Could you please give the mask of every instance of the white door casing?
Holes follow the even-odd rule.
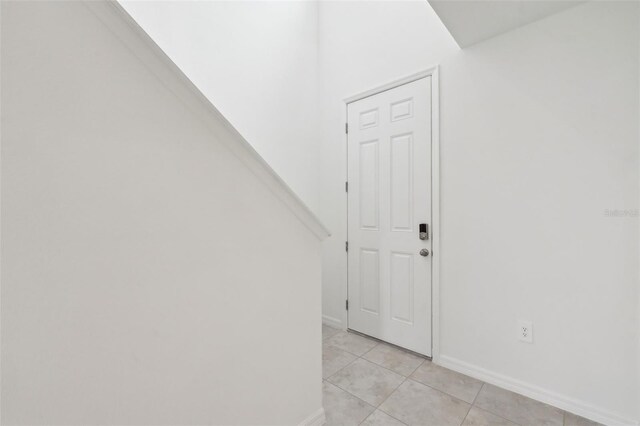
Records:
[[[348,242],[348,297],[349,301],[348,324],[351,329],[431,357],[431,323],[432,307],[431,275],[432,261],[430,256],[420,256],[421,249],[432,251],[432,235],[426,240],[419,239],[419,224],[424,223],[431,227],[431,166],[432,120],[431,97],[431,75],[375,94],[348,104]]]

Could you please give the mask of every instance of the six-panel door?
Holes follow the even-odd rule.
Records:
[[[348,231],[349,249],[348,254],[349,328],[425,355],[431,356],[431,256],[420,256],[421,249],[431,250],[431,239],[422,240],[418,237],[420,223],[431,224],[431,77],[426,77],[348,104]]]

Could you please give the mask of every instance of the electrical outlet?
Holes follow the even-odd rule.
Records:
[[[531,321],[522,320],[518,320],[518,334],[517,336],[520,341],[527,343],[533,343],[533,326]]]

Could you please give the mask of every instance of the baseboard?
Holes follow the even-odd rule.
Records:
[[[325,413],[323,408],[320,408],[300,423],[299,426],[320,426],[324,425],[325,421]]]
[[[323,324],[330,326],[335,328],[344,329],[342,321],[333,317],[328,316],[323,314],[322,319]]]
[[[447,368],[499,387],[506,389],[594,421],[607,425],[626,426],[639,426],[639,421],[629,419],[588,403],[506,376],[459,360],[446,355],[440,355],[437,364]]]

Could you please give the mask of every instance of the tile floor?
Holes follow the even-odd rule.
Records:
[[[437,426],[457,425],[472,426],[498,425],[503,426],[528,425],[591,426],[595,423],[553,407],[438,366],[423,358],[378,341],[323,325],[323,395],[327,426],[339,425],[394,426],[412,425]]]

